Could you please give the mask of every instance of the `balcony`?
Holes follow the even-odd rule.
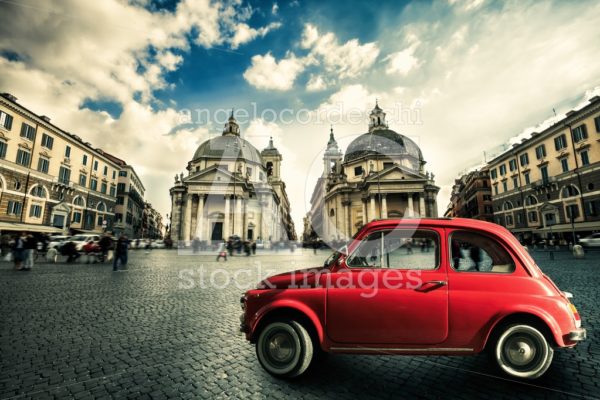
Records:
[[[535,181],[531,183],[531,187],[534,189],[540,188],[547,187],[557,182],[557,181],[556,177],[548,177],[548,178]]]

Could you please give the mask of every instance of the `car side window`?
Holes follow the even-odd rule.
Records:
[[[348,258],[346,262],[350,268],[382,268],[416,270],[432,270],[437,268],[439,264],[439,237],[434,231],[415,229],[393,229],[395,230],[380,231],[369,234],[367,238],[363,239],[357,248]]]
[[[515,265],[511,256],[497,240],[487,235],[476,232],[466,231],[453,231],[450,236],[450,255],[452,267],[457,271],[472,272],[507,273],[512,273],[515,269]]]

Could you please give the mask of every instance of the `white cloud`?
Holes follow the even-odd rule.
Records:
[[[272,7],[271,12],[273,15],[277,15],[279,10],[279,5],[277,3],[273,3]]]
[[[259,89],[284,91],[292,88],[297,76],[304,70],[305,64],[303,60],[295,57],[292,53],[288,54],[286,58],[282,59],[278,62],[270,53],[263,55],[254,55],[251,60],[251,65],[243,74],[244,78],[252,85]]]
[[[270,31],[275,30],[281,27],[281,23],[277,22],[273,22],[264,27],[257,29],[251,27],[245,23],[239,23],[236,28],[235,34],[231,40],[231,48],[236,49],[241,45],[249,42],[260,36],[261,38],[267,35]]]
[[[306,86],[306,89],[310,92],[322,91],[323,90],[327,88],[327,85],[321,75],[311,75],[308,82]]]
[[[418,45],[412,45],[405,49],[398,52],[393,53],[387,56],[384,60],[388,62],[386,70],[386,74],[398,74],[404,76],[408,75],[412,71],[419,68],[422,63],[414,54],[415,51]]]
[[[330,73],[335,73],[340,79],[356,77],[370,68],[374,63],[379,53],[379,49],[375,43],[368,43],[362,44],[356,39],[352,39],[341,45],[336,36],[330,32],[323,34],[319,33],[318,28],[311,24],[306,24],[303,33],[301,43],[301,47],[310,50],[310,55],[320,60],[326,71]]]

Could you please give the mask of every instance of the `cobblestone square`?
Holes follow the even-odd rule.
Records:
[[[588,254],[585,260],[576,260],[567,252],[558,252],[552,261],[544,251],[533,253],[540,266],[562,289],[574,293],[574,301],[582,316],[589,338],[574,349],[556,351],[552,367],[544,377],[534,382],[513,381],[498,375],[484,356],[458,357],[360,356],[332,355],[306,376],[294,381],[276,380],[264,372],[255,358],[254,349],[238,331],[240,286],[255,285],[259,274],[244,274],[246,266],[264,274],[320,265],[328,253],[302,250],[249,257],[237,256],[226,262],[215,263],[215,255],[178,255],[177,251],[155,250],[151,252],[132,251],[127,271],[112,273],[110,264],[37,264],[31,272],[17,272],[6,262],[0,263],[0,398],[278,398],[311,399],[374,398],[600,398],[600,342],[599,335],[600,252]],[[235,281],[225,281],[226,273],[218,272],[223,267]]]

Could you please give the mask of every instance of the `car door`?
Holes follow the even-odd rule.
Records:
[[[343,263],[342,267],[327,276],[327,300],[326,327],[329,338],[338,343],[410,345],[434,344],[443,342],[448,334],[448,293],[445,257],[441,257],[446,248],[440,231],[433,229],[420,229],[398,228],[369,233]]]

